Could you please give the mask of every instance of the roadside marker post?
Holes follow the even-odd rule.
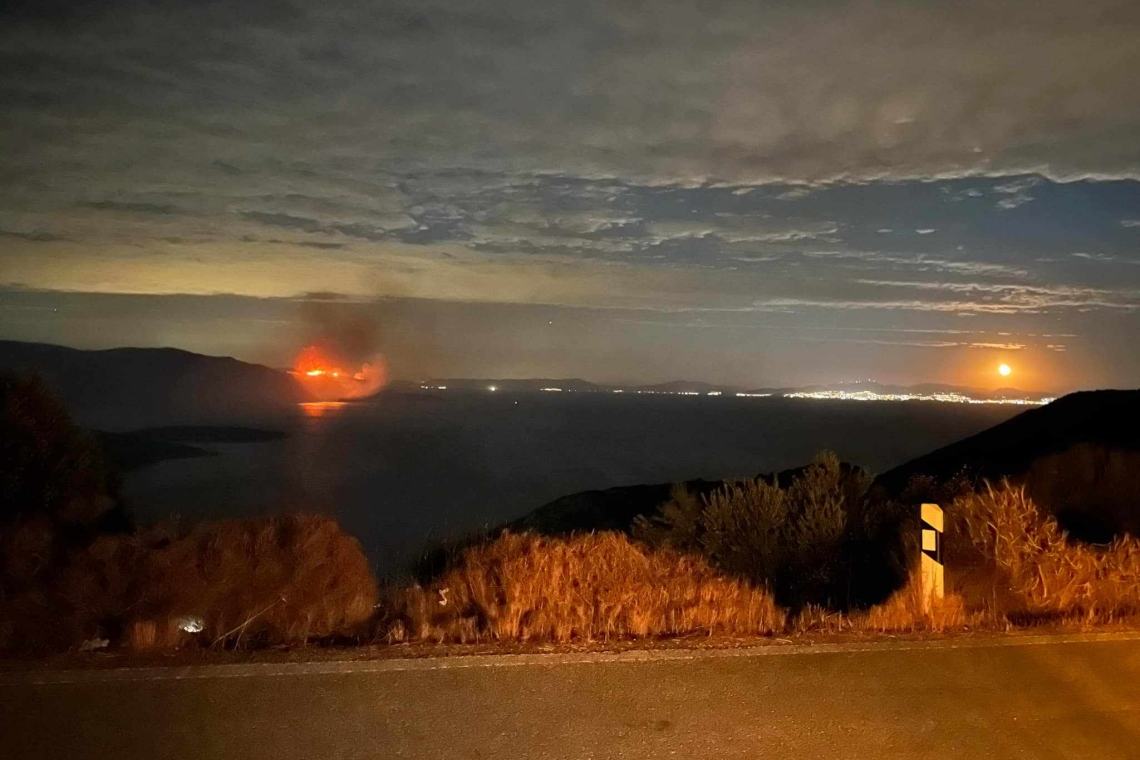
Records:
[[[930,613],[936,600],[940,601],[944,595],[944,571],[942,541],[944,526],[944,512],[937,504],[923,503],[921,507],[921,583],[923,612]]]

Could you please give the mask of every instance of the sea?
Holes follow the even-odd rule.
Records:
[[[601,393],[404,391],[384,393],[370,401],[303,405],[272,418],[232,421],[287,432],[284,439],[256,443],[195,444],[215,451],[217,456],[165,461],[129,473],[123,495],[141,522],[177,518],[184,523],[287,512],[316,512],[331,515],[360,540],[381,577],[399,577],[426,544],[506,523],[556,498],[580,491],[626,485],[745,477],[804,464],[822,450],[834,450],[842,459],[879,472],[1004,421],[1022,408],[922,401],[868,402],[696,396],[653,396]]]

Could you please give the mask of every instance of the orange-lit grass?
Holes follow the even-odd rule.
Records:
[[[410,586],[394,592],[381,631],[386,640],[456,642],[583,641],[708,633],[741,636],[781,633],[936,633],[966,628],[1003,630],[1015,625],[1049,622],[1096,624],[1134,618],[1140,610],[1140,541],[1125,537],[1105,549],[1070,543],[1053,520],[1034,504],[1021,488],[1004,484],[958,498],[948,509],[946,598],[924,610],[917,567],[906,585],[877,606],[845,613],[809,606],[790,616],[774,605],[768,592],[716,570],[700,557],[667,549],[651,549],[618,533],[599,533],[566,538],[505,534],[497,540],[466,549],[459,561],[430,587]]]
[[[995,572],[990,594],[973,602],[1016,621],[1038,618],[1083,619],[1100,622],[1135,616],[1140,610],[1140,541],[1127,535],[1102,548],[1069,541],[1053,517],[1043,512],[1023,488],[1004,483],[996,488],[988,484],[982,492],[961,497],[951,505],[948,538],[951,552],[964,558],[972,555]]]
[[[505,534],[496,541],[467,549],[461,559],[429,588],[413,586],[397,593],[392,614],[382,633],[391,641],[591,641],[615,638],[660,637],[699,633],[737,635],[765,635],[783,628],[783,616],[766,591],[715,573],[703,559],[667,550],[654,550],[635,543],[622,534],[605,532],[565,538],[543,538],[530,534]]]
[[[329,518],[307,515],[289,515],[260,520],[238,520],[203,524],[179,540],[147,552],[137,577],[139,603],[127,635],[136,647],[167,646],[178,640],[177,621],[190,616],[203,619],[203,634],[209,642],[238,645],[252,640],[273,643],[302,643],[310,639],[349,633],[372,616],[377,597],[376,583],[360,544]]]
[[[204,628],[193,643],[224,645],[303,643],[313,638],[352,634],[371,619],[378,593],[369,563],[358,542],[326,517],[294,515],[255,520],[239,520],[202,524],[184,535],[166,525],[131,534],[101,536],[86,546],[52,547],[59,542],[46,522],[29,521],[0,534],[0,647],[32,652],[77,648],[85,640],[107,638],[135,649],[161,649],[191,642],[179,625],[185,618],[199,618]]]
[[[567,642],[705,634],[741,637],[788,633],[919,633],[968,628],[1000,629],[1044,622],[1091,626],[1136,619],[1140,609],[1140,541],[1125,537],[1104,548],[1070,543],[1052,518],[1038,508],[1023,489],[1004,484],[958,498],[947,508],[947,598],[930,613],[923,612],[916,571],[909,583],[880,605],[846,614],[810,606],[789,617],[765,590],[716,570],[704,558],[667,548],[650,548],[616,532],[559,538],[514,533],[465,549],[453,566],[429,586],[408,585],[389,594],[379,624],[381,640],[459,642]],[[201,617],[205,627],[197,642],[241,646],[254,643],[301,643],[313,638],[356,633],[372,615],[378,592],[360,545],[326,517],[283,516],[274,518],[204,524],[183,535],[166,527],[128,536],[104,536],[64,560],[55,570],[39,569],[50,552],[51,530],[33,520],[0,535],[4,575],[25,590],[0,601],[0,642],[29,649],[74,646],[88,638],[106,636],[139,650],[168,648],[187,642],[177,623],[184,617]],[[117,620],[120,634],[102,626]]]

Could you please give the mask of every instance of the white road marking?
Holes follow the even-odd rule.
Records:
[[[414,672],[461,669],[630,663],[650,664],[712,659],[871,653],[899,651],[973,649],[1140,641],[1140,630],[1115,633],[1063,634],[1042,635],[1012,634],[977,638],[825,644],[771,644],[748,647],[717,649],[630,650],[621,652],[479,655],[356,661],[232,664],[168,667],[62,670],[31,670],[0,673],[0,686],[49,686],[115,682],[168,681]]]

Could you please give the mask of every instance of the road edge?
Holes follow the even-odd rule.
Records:
[[[306,662],[219,664],[102,669],[12,671],[0,674],[0,686],[42,686],[141,681],[166,681],[409,672],[487,668],[635,663],[646,664],[715,659],[802,656],[896,651],[974,649],[1140,641],[1140,631],[1103,633],[1021,634],[1015,633],[972,638],[807,644],[792,643],[718,649],[638,649],[616,652],[485,654],[419,658]]]

